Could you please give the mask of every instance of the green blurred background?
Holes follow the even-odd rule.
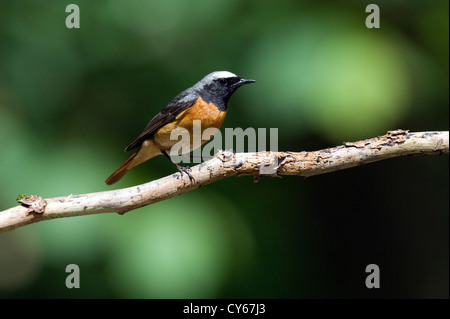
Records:
[[[279,128],[278,150],[314,150],[384,134],[388,130],[401,128],[413,131],[448,130],[449,117],[449,1],[377,1],[381,11],[381,29],[367,29],[365,6],[374,1],[193,1],[1,1],[0,6],[0,210],[12,207],[19,192],[52,197],[129,187],[174,173],[173,165],[160,156],[130,171],[120,183],[108,188],[103,181],[129,156],[122,151],[144,128],[150,119],[177,94],[214,70],[227,70],[247,78],[257,79],[257,83],[240,89],[230,101],[224,127]],[[0,234],[0,298],[85,298],[449,298],[449,156],[398,158],[303,180],[295,177],[263,178],[255,185],[251,177],[229,178],[175,198],[124,214],[107,214],[47,221]],[[366,265],[376,263],[381,269],[381,289],[365,288]],[[67,29],[65,7],[72,2],[80,5],[81,29]],[[66,265],[77,264],[81,272],[81,289],[66,289]]]

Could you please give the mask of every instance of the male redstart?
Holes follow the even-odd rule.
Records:
[[[138,147],[138,150],[128,159],[106,180],[106,184],[110,185],[115,183],[123,177],[128,170],[158,155],[162,154],[167,158],[175,165],[182,175],[184,171],[189,177],[191,181],[193,180],[188,167],[182,167],[172,161],[167,151],[179,141],[171,138],[171,132],[179,128],[187,130],[192,136],[194,121],[199,119],[202,133],[207,128],[214,128],[219,129],[224,121],[227,109],[227,104],[231,96],[237,89],[243,85],[255,82],[255,80],[243,79],[232,73],[225,71],[218,71],[209,74],[193,86],[180,93],[163,109],[151,120],[145,129],[124,151],[129,151]],[[201,144],[194,146],[198,147],[202,144],[206,143],[211,137],[204,140],[202,135]],[[193,143],[191,137],[190,142],[189,152],[193,150]]]

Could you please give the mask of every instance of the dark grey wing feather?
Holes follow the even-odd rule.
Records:
[[[144,130],[136,139],[136,140],[126,147],[125,151],[129,151],[137,147],[141,146],[144,141],[151,138],[155,133],[159,129],[165,125],[175,120],[176,116],[187,109],[193,105],[198,98],[199,95],[194,93],[192,88],[184,91],[177,96],[160,112],[152,119]]]

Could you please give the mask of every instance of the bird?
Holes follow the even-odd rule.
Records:
[[[186,129],[192,137],[194,120],[200,120],[201,132],[208,128],[220,129],[226,115],[228,102],[233,93],[242,86],[256,81],[251,79],[244,79],[228,71],[216,71],[207,75],[194,85],[180,93],[173,99],[157,114],[151,120],[143,131],[131,144],[126,147],[125,151],[137,149],[123,164],[106,179],[105,183],[110,186],[118,181],[132,168],[154,157],[162,154],[173,163],[182,176],[185,172],[191,181],[195,180],[189,172],[191,168],[180,166],[173,161],[168,153],[179,140],[170,138],[172,131],[179,129]],[[210,137],[204,141],[202,135],[200,144],[193,145],[191,137],[187,153],[209,141]]]

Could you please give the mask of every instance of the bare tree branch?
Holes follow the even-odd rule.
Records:
[[[211,159],[192,168],[191,174],[196,179],[192,184],[186,174],[181,177],[178,173],[140,185],[122,189],[86,194],[45,199],[39,196],[31,196],[21,199],[22,205],[17,206],[0,212],[0,232],[11,230],[32,223],[56,218],[113,212],[124,213],[128,211],[164,200],[225,178],[230,176],[253,175],[258,178],[263,170],[268,171],[273,167],[272,176],[281,175],[296,175],[302,177],[307,177],[327,173],[394,157],[409,155],[434,155],[449,154],[449,132],[424,132],[412,133],[402,130],[389,132],[385,135],[366,140],[345,143],[341,146],[310,152],[279,152],[235,153],[231,151],[220,151]]]

